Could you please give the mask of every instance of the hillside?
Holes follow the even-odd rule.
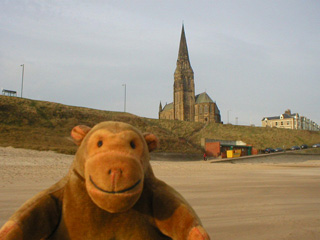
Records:
[[[269,128],[215,124],[212,123],[208,124],[167,120],[150,119],[136,116],[128,113],[104,111],[79,107],[67,106],[62,104],[3,96],[0,96],[0,146],[9,146],[41,150],[51,150],[64,153],[73,153],[77,150],[70,137],[70,132],[73,127],[80,124],[92,126],[102,121],[122,121],[131,124],[139,129],[143,132],[151,132],[155,134],[159,137],[161,146],[158,151],[167,152],[201,153],[200,140],[203,137],[215,139],[232,140],[241,140],[248,143],[253,144],[256,148],[261,149],[268,147],[288,147],[295,145],[307,144],[309,145],[320,142],[320,132],[314,132],[298,130],[273,129]]]

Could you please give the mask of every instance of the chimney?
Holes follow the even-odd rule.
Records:
[[[286,113],[284,114],[291,115],[291,110],[289,109],[288,109],[284,112]]]

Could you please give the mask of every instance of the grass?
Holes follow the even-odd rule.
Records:
[[[228,124],[227,125],[217,124],[209,124],[199,132],[193,135],[191,139],[196,142],[200,141],[202,137],[224,140],[241,140],[249,144],[253,144],[254,148],[263,149],[269,147],[275,148],[277,147],[288,148],[294,145],[299,145],[306,144],[310,146],[315,143],[320,142],[320,132],[301,130],[295,130],[272,128],[268,128],[245,126],[236,126]]]
[[[80,124],[83,124],[91,127],[100,122],[105,121],[120,121],[128,123],[138,128],[143,132],[151,132],[157,135],[160,140],[160,152],[201,153],[200,139],[205,138],[227,140],[241,140],[259,149],[263,149],[267,147],[283,147],[287,148],[295,145],[320,143],[320,132],[315,132],[299,130],[292,130],[269,128],[216,124],[212,123],[208,124],[178,121],[152,119],[140,117],[129,113],[105,111],[98,110],[80,107],[68,106],[61,104],[49,102],[39,101],[14,97],[0,96],[0,146],[8,146],[39,150],[51,150],[64,153],[72,154],[76,152],[76,147],[73,143],[70,137],[70,133],[73,127]]]

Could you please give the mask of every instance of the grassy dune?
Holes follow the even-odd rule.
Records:
[[[320,132],[316,132],[297,130],[274,129],[268,128],[214,124],[208,124],[178,121],[150,119],[136,116],[128,113],[104,111],[79,107],[67,106],[62,104],[3,96],[0,96],[0,146],[9,146],[40,150],[51,150],[59,152],[72,154],[76,151],[76,147],[73,143],[70,137],[70,132],[73,127],[80,124],[92,126],[102,121],[120,121],[129,123],[141,130],[143,132],[151,132],[155,134],[159,137],[161,146],[158,151],[167,152],[201,153],[200,140],[203,137],[215,139],[232,140],[240,140],[252,144],[258,149],[262,149],[266,147],[288,147],[295,145],[307,144],[309,145],[320,142]]]

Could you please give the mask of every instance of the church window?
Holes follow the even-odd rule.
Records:
[[[208,113],[208,105],[205,105],[204,108],[204,113]]]
[[[203,113],[202,109],[203,110],[202,106],[199,106],[199,113],[202,114]]]

